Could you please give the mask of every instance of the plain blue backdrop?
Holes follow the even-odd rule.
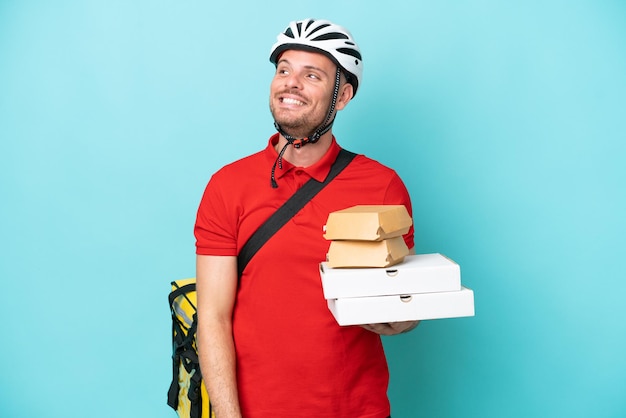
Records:
[[[463,282],[476,291],[476,317],[424,322],[414,333],[384,339],[391,370],[390,394],[394,418],[626,417],[626,237],[626,5],[620,1],[390,1],[322,0],[310,4],[269,1],[211,2],[207,0],[64,1],[4,0],[0,2],[0,272],[1,285],[0,416],[13,418],[118,417],[175,417],[165,403],[170,376],[170,330],[167,301],[170,280],[195,275],[193,225],[200,196],[211,174],[224,164],[262,148],[274,130],[267,103],[273,69],[267,58],[271,44],[290,20],[308,17],[328,18],[348,27],[362,47],[365,68],[364,81],[356,99],[338,116],[335,132],[342,145],[393,166],[405,180],[413,199],[417,252],[442,252],[460,263]]]

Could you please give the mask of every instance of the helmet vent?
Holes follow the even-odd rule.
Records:
[[[330,32],[332,33],[323,34],[312,39],[312,41],[337,40],[338,39],[349,39],[347,35],[337,32]]]
[[[316,32],[327,27],[332,26],[329,24],[321,24],[309,32],[308,36],[310,36],[314,34]],[[306,29],[308,29],[309,26],[308,25]]]
[[[342,53],[348,55],[352,56],[358,59],[358,60],[362,60],[361,54],[357,51],[355,49],[349,48],[337,48],[337,51]]]

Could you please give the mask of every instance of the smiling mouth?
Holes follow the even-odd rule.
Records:
[[[301,101],[293,98],[282,98],[280,99],[282,103],[292,105],[303,106],[304,104],[305,103]]]

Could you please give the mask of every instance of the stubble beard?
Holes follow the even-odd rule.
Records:
[[[316,121],[312,119],[312,115],[306,113],[298,116],[284,115],[280,115],[280,110],[276,111],[270,100],[270,110],[276,123],[278,123],[284,132],[293,137],[299,139],[311,136],[315,131],[323,123],[323,119]]]

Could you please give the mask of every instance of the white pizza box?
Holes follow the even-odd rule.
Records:
[[[331,299],[327,301],[328,307],[339,325],[357,325],[419,320],[424,320],[474,316],[474,293],[470,288],[462,287],[460,291],[381,296]]]
[[[404,205],[359,205],[330,213],[324,228],[324,238],[328,240],[357,240],[374,241],[401,236],[408,232],[412,223],[412,219]]]
[[[332,268],[327,261],[320,263],[320,274],[322,282],[325,299],[333,299],[349,297],[359,297],[438,292],[457,291],[461,290],[461,281],[460,266],[450,259],[438,253],[430,254],[407,255],[401,263],[390,267],[380,268]]]
[[[371,267],[388,267],[402,262],[405,256],[409,255],[409,250],[402,236],[386,239],[379,241],[331,241],[327,255],[327,263],[329,267],[338,268]]]

